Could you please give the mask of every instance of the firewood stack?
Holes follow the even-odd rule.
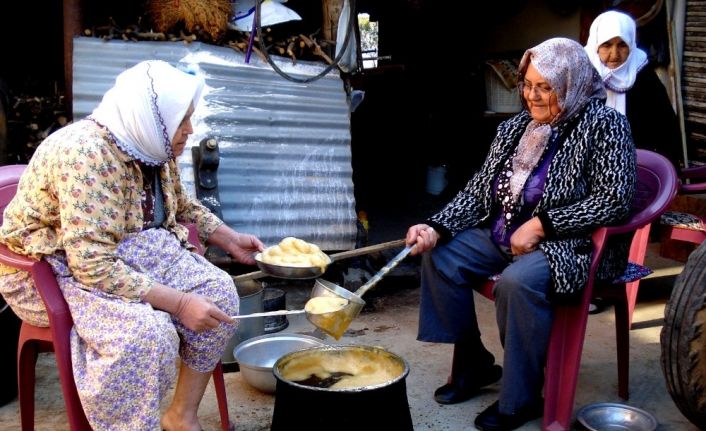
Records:
[[[9,150],[8,160],[14,163],[27,163],[38,145],[51,133],[67,124],[68,117],[65,111],[64,95],[44,96],[36,96],[20,95],[12,97],[10,110],[11,114],[8,117],[8,129],[9,141],[13,143]]]
[[[84,29],[84,36],[101,38],[105,40],[120,39],[127,41],[182,41],[186,43],[197,41],[231,48],[238,52],[246,53],[251,33],[228,29],[221,33],[216,33],[197,24],[189,28],[181,21],[165,31],[155,31],[147,26],[143,21],[123,27],[110,18],[108,24]],[[299,60],[324,62],[330,65],[333,61],[330,54],[335,45],[335,42],[318,38],[317,34],[304,35],[306,34],[285,35],[266,27],[262,31],[268,55],[272,55],[289,58],[294,65]],[[260,49],[259,40],[256,36],[252,52],[264,60],[264,55]]]

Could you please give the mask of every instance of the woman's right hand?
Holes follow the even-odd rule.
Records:
[[[224,312],[209,298],[192,293],[181,292],[160,283],[154,283],[151,289],[144,294],[142,298],[144,301],[152,305],[155,309],[164,310],[180,320],[187,328],[196,332],[201,332],[218,326],[221,322],[230,323],[235,322],[232,318]]]
[[[217,327],[222,322],[229,323],[233,323],[233,319],[217,307],[210,298],[192,293],[184,293],[180,299],[176,310],[174,314],[187,328],[198,333],[210,329]]]
[[[410,227],[406,235],[406,245],[410,246],[416,243],[416,247],[412,250],[411,255],[418,255],[423,253],[428,250],[432,249],[436,244],[440,236],[432,227],[426,224],[418,224]]]

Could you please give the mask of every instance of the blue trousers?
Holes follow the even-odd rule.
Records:
[[[422,262],[421,295],[418,341],[455,343],[461,340],[477,339],[477,343],[482,346],[474,301],[474,288],[487,280],[490,275],[501,274],[494,288],[497,323],[504,351],[503,372],[499,402],[500,413],[513,414],[518,409],[538,400],[542,391],[547,348],[553,319],[553,306],[547,298],[547,292],[551,284],[550,270],[545,255],[540,250],[516,257],[494,243],[489,229],[472,228],[458,234],[448,243],[439,245],[423,256]]]

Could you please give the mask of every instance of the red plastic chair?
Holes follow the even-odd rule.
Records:
[[[69,336],[73,323],[68,306],[62,294],[49,264],[45,260],[36,261],[14,253],[0,243],[0,263],[30,272],[47,310],[50,323],[50,327],[39,327],[23,322],[20,331],[18,354],[18,381],[21,427],[25,431],[34,429],[34,403],[35,369],[37,357],[40,352],[55,352],[55,356],[69,423],[71,430],[91,430],[80,401],[74,379],[72,369]],[[0,212],[4,209],[15,194],[19,178],[27,165],[0,166]],[[230,425],[222,366],[219,362],[213,372],[213,377],[222,427],[222,431],[230,431]],[[198,249],[199,253],[203,253],[203,249],[198,240],[198,235],[193,226],[187,226],[189,230],[189,239]]]
[[[703,217],[693,214],[675,211],[668,211],[661,217],[662,233],[662,237],[671,240],[685,241],[698,245],[706,240],[706,221]],[[694,167],[686,168],[680,170],[679,174],[681,181],[679,188],[679,194],[685,195],[706,193],[706,165]]]
[[[618,394],[626,400],[628,396],[629,352],[629,333],[628,310],[633,308],[638,288],[613,284],[604,286],[596,282],[595,277],[606,242],[610,236],[634,232],[630,253],[630,260],[639,264],[643,262],[651,222],[655,220],[664,212],[676,195],[678,179],[673,166],[664,156],[645,150],[637,150],[638,169],[636,194],[632,204],[630,219],[623,225],[598,228],[592,235],[593,252],[589,276],[580,305],[563,305],[556,308],[548,350],[545,372],[543,430],[557,431],[570,429],[581,357],[587,322],[589,305],[595,287],[602,297],[610,296],[618,300],[615,306],[617,356],[619,384]],[[478,289],[479,293],[494,301],[492,292],[494,281],[490,280]]]

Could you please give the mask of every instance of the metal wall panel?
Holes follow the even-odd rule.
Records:
[[[205,77],[207,88],[193,118],[195,132],[188,144],[193,147],[206,137],[215,137],[219,143],[221,157],[218,172],[221,208],[225,222],[236,230],[255,234],[270,246],[286,236],[295,236],[317,244],[324,250],[345,250],[355,247],[356,219],[352,178],[349,107],[343,82],[335,71],[312,83],[302,84],[286,80],[255,56],[246,65],[243,55],[228,48],[199,43],[167,42],[129,42],[78,37],[74,41],[74,118],[79,119],[90,113],[121,71],[143,60],[158,59],[190,68]],[[301,62],[296,64],[277,58],[277,64],[286,72],[303,79],[323,71],[323,65]],[[183,181],[190,190],[194,190],[191,150],[187,149],[179,160]]]

